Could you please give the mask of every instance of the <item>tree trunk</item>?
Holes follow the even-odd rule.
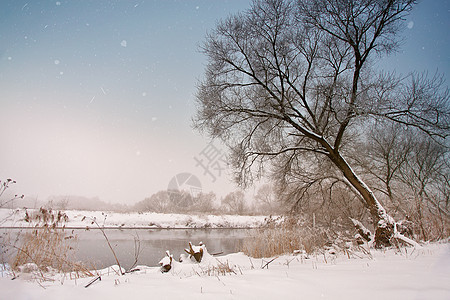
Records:
[[[376,248],[386,247],[391,245],[391,240],[395,232],[395,220],[389,215],[370,189],[356,174],[347,162],[338,151],[333,151],[330,155],[330,157],[333,162],[342,172],[344,176],[349,182],[360,194],[369,210],[374,222],[375,232],[375,239],[374,244]]]

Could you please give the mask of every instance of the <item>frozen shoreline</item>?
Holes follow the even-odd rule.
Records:
[[[90,211],[81,211],[69,210],[64,212],[68,217],[68,221],[64,223],[64,228],[69,229],[96,229],[97,225],[91,223],[94,218],[101,228],[110,229],[185,229],[202,228],[227,229],[236,228],[247,229],[260,227],[264,222],[266,216],[213,215],[164,214],[147,212],[143,213],[125,213]],[[0,209],[0,228],[33,228],[36,224],[29,223],[24,220],[26,211],[25,209]],[[28,214],[32,214],[37,210],[28,209]]]

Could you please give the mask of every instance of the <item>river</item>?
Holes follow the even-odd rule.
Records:
[[[140,253],[138,257],[138,265],[154,266],[158,266],[158,262],[165,256],[165,251],[168,250],[174,255],[174,259],[178,259],[181,253],[184,253],[184,249],[188,247],[189,242],[196,244],[203,242],[206,246],[209,253],[223,255],[235,252],[238,252],[244,240],[250,236],[254,230],[244,229],[106,229],[105,233],[117,256],[122,267],[129,269],[135,260],[135,249],[139,249]],[[95,269],[101,269],[116,264],[114,256],[105,238],[99,229],[94,229],[88,230],[80,229],[70,230],[66,229],[66,234],[76,236],[75,242],[73,244],[74,249],[71,259],[75,261],[80,261],[90,268]],[[1,229],[2,235],[6,232],[15,234],[21,231],[16,229]],[[21,230],[22,235],[29,230]]]

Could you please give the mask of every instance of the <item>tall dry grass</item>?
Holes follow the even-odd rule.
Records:
[[[13,245],[17,253],[11,262],[11,266],[14,271],[36,271],[43,278],[45,273],[50,271],[64,273],[69,273],[75,277],[90,276],[94,275],[83,264],[73,261],[77,238],[73,233],[69,233],[64,230],[64,224],[68,219],[64,213],[58,212],[41,208],[40,210],[32,214],[26,213],[25,220],[31,224],[34,229],[30,232],[26,232],[21,236],[19,245]]]
[[[23,235],[21,245],[17,246],[17,253],[10,266],[15,270],[20,270],[20,267],[30,263],[36,265],[42,272],[46,272],[52,269],[61,272],[65,272],[80,271],[85,269],[81,264],[74,262],[73,258],[74,246],[76,242],[76,236],[66,234],[63,230],[59,230],[46,227],[35,229],[30,233],[26,233]]]
[[[279,221],[269,221],[268,224],[259,230],[249,238],[245,239],[240,250],[249,256],[256,258],[263,258],[292,253],[296,250],[302,250],[311,253],[324,247],[330,241],[329,234],[326,230],[318,228],[313,228],[306,225],[295,217],[286,217]]]

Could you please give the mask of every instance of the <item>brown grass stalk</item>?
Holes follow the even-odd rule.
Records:
[[[267,258],[292,253],[296,250],[304,250],[308,253],[311,253],[323,247],[328,241],[328,235],[324,230],[301,225],[288,219],[277,225],[273,224],[259,230],[249,238],[245,239],[240,250],[249,256],[256,258]]]

